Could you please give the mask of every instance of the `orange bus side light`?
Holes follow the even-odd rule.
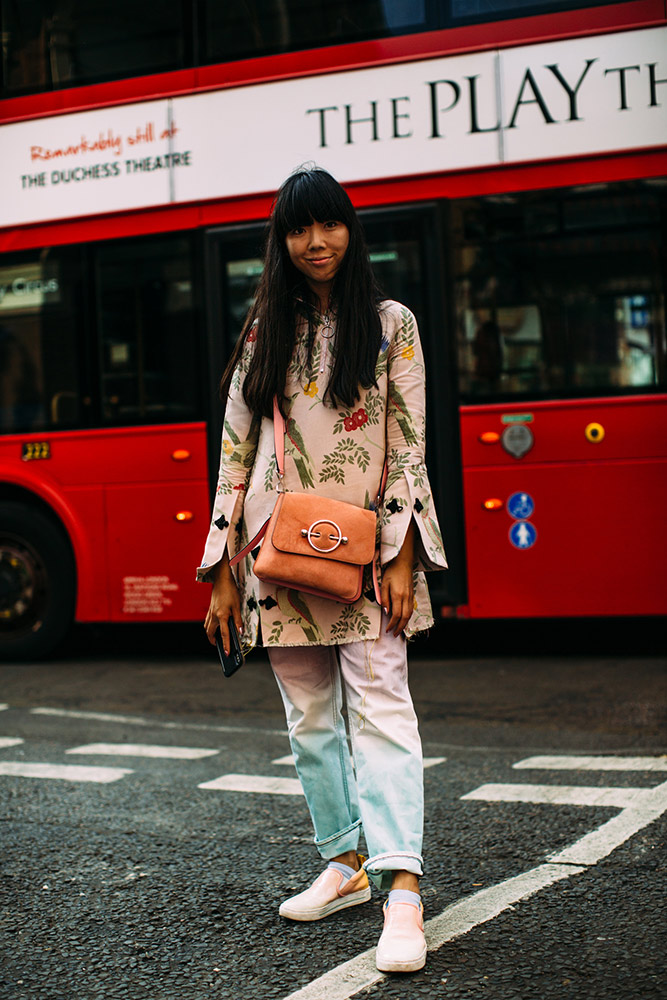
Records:
[[[479,439],[481,443],[486,444],[492,444],[497,443],[500,439],[500,433],[493,431],[486,431],[479,435]]]
[[[171,456],[174,461],[180,462],[187,461],[191,456],[190,450],[185,449],[178,449],[173,452]]]
[[[175,520],[182,522],[188,522],[193,520],[194,516],[193,512],[185,510],[186,511],[180,511],[175,514]]]
[[[499,510],[503,508],[504,504],[503,500],[496,498],[488,498],[483,501],[482,505],[485,509],[490,510]]]

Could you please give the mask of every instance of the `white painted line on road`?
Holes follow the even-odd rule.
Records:
[[[106,722],[117,724],[143,726],[155,728],[232,733],[257,734],[286,737],[288,733],[284,730],[265,729],[258,727],[248,727],[171,722],[134,716],[127,716],[89,711],[69,710],[45,707],[38,707],[29,710],[31,714],[56,717],[82,719]]]
[[[494,802],[520,802],[527,803],[626,808],[641,805],[652,789],[606,787],[598,788],[586,786],[568,786],[488,783],[460,797],[464,800],[480,800]]]
[[[549,756],[533,756],[520,761],[512,765],[514,769],[537,769],[607,771],[667,771],[667,755],[651,757],[647,756],[632,757],[614,756],[582,756],[553,755]]]
[[[624,809],[622,812],[560,852],[549,856],[549,861],[556,863],[594,865],[643,828],[659,818],[667,809],[667,782],[645,791],[645,796],[638,807]]]
[[[437,950],[444,943],[468,932],[480,924],[494,918],[513,904],[557,881],[580,873],[601,860],[639,831],[667,811],[667,782],[652,789],[642,789],[643,796],[639,805],[624,808],[621,813],[560,852],[550,855],[547,863],[451,904],[439,915],[427,921],[425,927],[429,951]],[[283,1000],[348,1000],[363,989],[383,980],[385,976],[374,968],[375,949],[370,949],[292,993]],[[554,787],[550,786],[504,786],[511,787]],[[611,791],[640,791],[613,788]],[[543,801],[554,802],[553,797]],[[584,790],[597,792],[601,789]]]
[[[111,783],[118,780],[128,774],[134,773],[132,770],[109,767],[94,767],[75,765],[60,765],[37,763],[26,763],[0,762],[0,775],[20,777],[54,779],[82,782]]]
[[[99,755],[128,756],[150,758],[192,760],[217,755],[220,751],[216,749],[206,749],[202,748],[165,746],[144,744],[114,743],[94,743],[66,750],[66,754]]]
[[[9,709],[9,704],[5,703],[1,703],[0,706],[0,711],[5,711]]]
[[[295,762],[293,754],[289,754],[275,759],[270,762],[274,765],[285,766],[291,765],[294,766]],[[443,757],[425,757],[423,760],[423,765],[425,769],[438,765],[445,762],[447,758]]]
[[[239,792],[247,792],[267,794],[292,795],[302,796],[303,792],[299,780],[292,778],[273,777],[242,774],[226,774],[216,779],[199,784],[198,788]]]
[[[558,881],[584,871],[583,866],[544,864],[538,867],[483,890],[448,906],[442,913],[426,922],[425,930],[429,951],[435,951],[447,942],[465,934],[475,927],[492,919],[517,902]],[[387,977],[375,968],[375,951],[374,947],[334,969],[289,995],[285,1000],[347,1000],[363,989],[369,987]]]
[[[20,738],[4,737],[0,737],[0,748],[5,748],[15,746],[23,743],[25,741]]]

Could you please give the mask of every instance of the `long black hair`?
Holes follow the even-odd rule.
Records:
[[[294,348],[297,322],[305,315],[309,325],[309,351],[313,345],[316,327],[316,300],[304,276],[292,263],[286,245],[286,237],[295,228],[334,220],[345,224],[349,232],[349,245],[332,284],[331,305],[337,315],[333,366],[324,397],[334,406],[351,406],[360,398],[360,389],[375,385],[375,369],[381,342],[381,324],[377,308],[381,297],[370,263],[361,225],[348,195],[333,177],[322,168],[302,168],[291,174],[278,191],[269,221],[264,252],[264,267],[253,304],[248,314],[239,340],[222,377],[221,396],[226,401],[233,373],[242,352],[245,338],[254,323],[256,328],[256,345],[244,383],[243,395],[247,405],[256,414],[272,417],[273,399],[277,396],[282,410],[287,372]]]

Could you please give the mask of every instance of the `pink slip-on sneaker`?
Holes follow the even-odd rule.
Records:
[[[328,866],[315,880],[308,889],[284,901],[278,910],[281,916],[297,921],[313,921],[321,919],[336,911],[368,901],[372,894],[366,873],[362,868],[352,876],[348,878],[340,871]]]
[[[423,907],[420,902],[419,907],[411,903],[387,901],[384,906],[384,928],[376,949],[376,966],[380,972],[410,972],[419,970],[425,965],[427,952],[423,922]]]

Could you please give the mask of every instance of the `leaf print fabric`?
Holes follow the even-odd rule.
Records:
[[[331,357],[318,333],[308,361],[306,321],[297,329],[294,356],[288,372],[285,394],[288,417],[285,444],[285,488],[304,493],[311,492],[374,509],[387,452],[388,482],[378,518],[379,569],[397,555],[413,517],[418,529],[415,576],[415,609],[405,633],[409,636],[429,627],[433,622],[424,571],[447,567],[424,460],[424,368],[416,321],[409,309],[389,299],[380,305],[383,337],[376,367],[377,385],[363,391],[352,408],[335,408],[323,402],[329,371],[319,372],[321,357],[328,367]],[[277,475],[271,419],[253,420],[242,398],[242,387],[255,339],[251,330],[232,382],[225,417],[219,479],[211,527],[198,580],[210,579],[210,569],[222,557],[226,543],[232,556],[253,538],[271,514],[277,495]],[[237,566],[246,638],[254,645],[260,633],[264,645],[340,644],[378,637],[382,612],[374,600],[370,570],[366,573],[363,596],[354,604],[346,605],[259,582],[252,571],[253,555],[249,555]]]
[[[388,476],[381,516],[381,561],[383,566],[397,555],[403,543],[410,521],[414,516],[419,532],[419,543],[416,550],[418,570],[431,570],[446,567],[441,533],[432,502],[431,489],[425,464],[425,403],[423,354],[414,317],[405,307],[400,307],[402,323],[388,348],[387,426]]]

